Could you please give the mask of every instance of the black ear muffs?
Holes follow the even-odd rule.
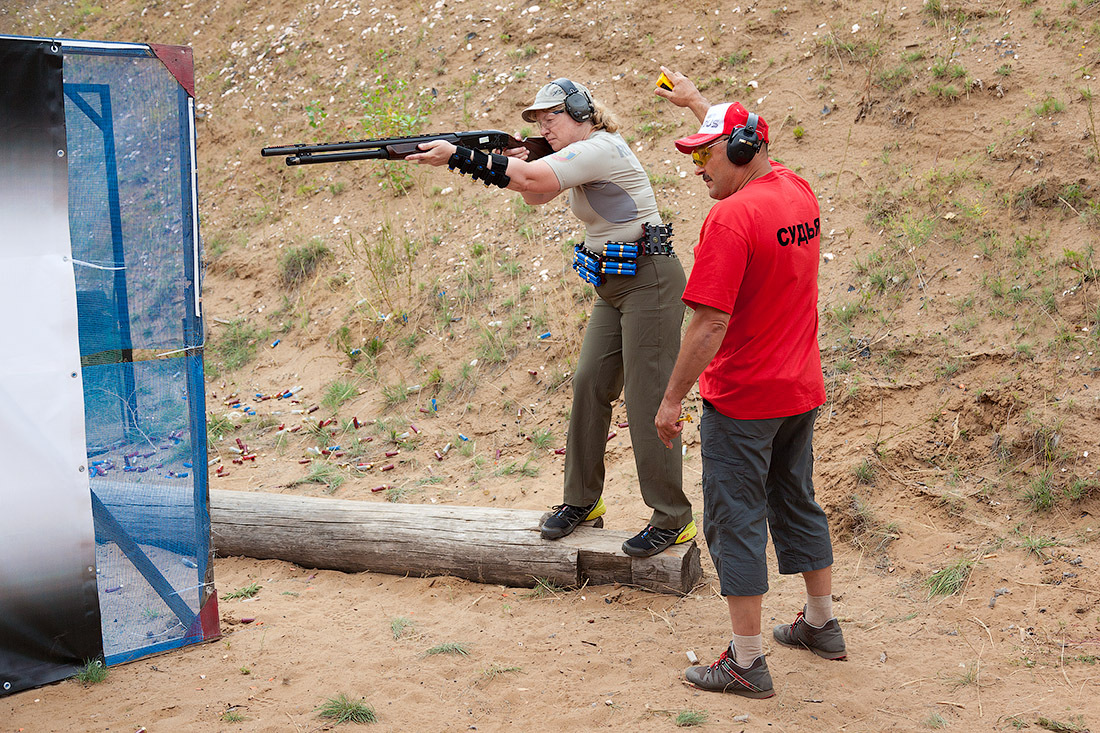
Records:
[[[757,128],[759,118],[756,113],[749,113],[745,126],[734,130],[728,139],[726,149],[727,156],[731,163],[738,165],[744,165],[750,162],[761,148],[763,141],[758,134]]]
[[[590,119],[595,111],[591,100],[586,93],[580,91],[573,82],[565,78],[561,78],[551,83],[559,87],[565,95],[564,106],[566,111],[572,119],[578,122],[584,122]]]

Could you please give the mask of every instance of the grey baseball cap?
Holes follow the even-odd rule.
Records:
[[[563,105],[567,96],[564,90],[557,83],[551,82],[540,89],[536,95],[533,104],[522,111],[522,118],[528,122],[536,122],[534,112]],[[587,88],[581,84],[573,82],[576,88],[590,100],[593,98]]]

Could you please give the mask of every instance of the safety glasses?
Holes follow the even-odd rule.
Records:
[[[723,137],[704,147],[698,148],[692,151],[691,156],[692,162],[699,167],[704,167],[711,157],[713,153],[712,148],[719,143],[724,143],[728,138]]]

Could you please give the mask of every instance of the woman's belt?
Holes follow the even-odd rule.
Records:
[[[643,223],[643,235],[639,240],[632,242],[606,242],[603,253],[596,253],[579,244],[575,246],[573,268],[583,280],[597,286],[603,285],[605,281],[604,275],[611,274],[633,276],[637,271],[637,259],[642,256],[656,255],[675,256],[671,240],[672,234],[672,224],[654,225]]]

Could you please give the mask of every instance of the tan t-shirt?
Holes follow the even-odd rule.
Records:
[[[659,226],[662,222],[647,174],[621,135],[597,130],[586,139],[569,145],[559,151],[541,159],[549,164],[563,189],[569,189],[571,209],[586,226],[585,247],[602,254],[605,242],[629,242],[641,239],[643,221]]]

